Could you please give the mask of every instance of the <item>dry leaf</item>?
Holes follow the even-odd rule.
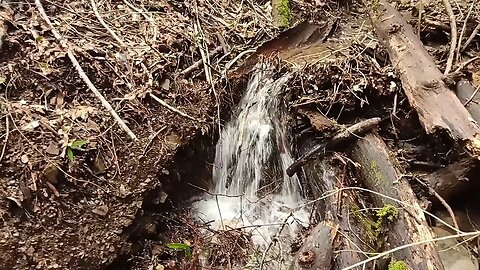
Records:
[[[46,150],[47,153],[53,155],[59,155],[60,151],[56,143],[50,143]]]
[[[108,209],[109,210],[107,205],[104,205],[97,207],[92,210],[92,212],[101,216],[104,216],[108,213]]]

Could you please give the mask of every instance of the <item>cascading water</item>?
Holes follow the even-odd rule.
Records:
[[[291,239],[295,236],[300,224],[304,226],[308,225],[309,214],[307,209],[297,207],[302,204],[302,190],[299,180],[296,176],[290,178],[285,172],[286,168],[293,162],[290,152],[285,125],[286,109],[281,102],[286,83],[292,75],[287,73],[276,79],[274,69],[266,64],[258,64],[253,72],[244,95],[241,100],[235,115],[222,131],[221,136],[217,144],[213,176],[214,187],[211,195],[205,197],[194,205],[199,218],[207,222],[216,229],[223,229],[244,227],[250,229],[252,233],[252,239],[255,245],[265,247],[282,227],[283,236]]]

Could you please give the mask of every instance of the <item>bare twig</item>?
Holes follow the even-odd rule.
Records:
[[[200,66],[203,62],[203,58],[194,63],[190,66],[179,73],[179,74],[183,76],[187,76],[194,71],[200,67]],[[214,56],[224,49],[222,48],[224,47],[220,46],[216,48],[210,53],[210,56]]]
[[[91,1],[92,8],[96,17],[100,23],[110,34],[119,44],[122,47],[126,47],[125,44],[116,34],[106,23],[103,19],[98,11],[95,1],[96,0],[91,0],[90,3]]]
[[[456,73],[460,72],[460,71],[471,63],[479,59],[480,59],[480,56],[475,56],[477,57],[474,57],[470,59],[459,65],[458,65],[457,69],[452,73]]]
[[[264,251],[261,260],[259,269],[262,270],[263,270],[266,257],[268,253],[268,252],[276,242],[278,242],[279,237],[280,235],[287,223],[289,218],[293,216],[293,212],[290,212],[289,214],[284,221],[281,227],[279,228],[267,247]]]
[[[452,67],[455,53],[455,50],[457,42],[457,29],[455,16],[454,14],[450,3],[449,0],[443,0],[443,3],[445,7],[446,11],[449,16],[451,32],[451,41],[448,59],[447,60],[446,67],[444,73],[445,75],[449,73]]]
[[[461,47],[463,37],[466,27],[467,23],[472,11],[473,7],[475,3],[475,1],[473,1],[472,4],[471,4],[466,17],[464,21],[463,25],[458,42],[456,60],[457,58],[457,63],[460,57]]]
[[[464,104],[465,107],[474,99],[480,88],[480,86],[478,86],[467,101]]]
[[[51,31],[55,37],[66,50],[69,58],[76,70],[79,75],[87,85],[88,87],[95,95],[101,102],[102,104],[113,117],[123,130],[129,135],[132,140],[137,140],[136,136],[128,127],[125,123],[118,115],[112,107],[108,102],[93,84],[85,73],[72,52],[67,43],[67,40],[64,39],[56,29],[45,12],[40,0],[35,0],[36,6],[41,16],[45,21],[51,29]]]
[[[5,118],[6,118],[6,136],[4,140],[4,143],[1,154],[0,155],[0,161],[2,160],[5,153],[5,152],[9,137],[9,115],[7,114]]]
[[[423,0],[421,0],[419,1],[418,16],[418,23],[417,30],[417,34],[420,38],[421,32],[421,28],[422,16],[424,8]]]
[[[453,224],[458,234],[460,231],[460,230],[454,213],[452,209],[439,193],[437,192],[430,186],[419,179],[415,177],[414,179],[421,184],[427,188],[428,188],[429,192],[435,196],[445,208],[449,214],[452,219]]]
[[[161,128],[150,137],[150,139],[144,148],[142,155],[143,156],[145,156],[149,147],[153,141],[158,135],[161,132],[167,128],[167,126],[164,126]]]
[[[467,237],[469,236],[476,237],[480,236],[480,232],[478,231],[474,231],[476,232],[470,232],[453,235],[425,240],[400,246],[381,253],[377,255],[347,267],[342,270],[347,270],[354,269],[361,266],[390,254],[397,252],[397,251],[409,248],[415,246],[429,243],[434,242],[463,237]]]
[[[149,93],[152,98],[163,106],[170,110],[179,114],[187,118],[196,121],[200,121],[195,118],[187,114],[172,106],[167,103],[163,100],[154,95],[155,94]]]
[[[152,40],[156,41],[158,33],[157,27],[153,18],[149,16],[148,15],[147,13],[140,9],[136,7],[132,4],[126,0],[122,1],[130,8],[137,12],[142,14],[146,20],[150,23],[153,29],[153,35]]]
[[[293,176],[308,160],[316,154],[321,152],[322,150],[327,151],[331,150],[339,145],[344,143],[355,138],[358,138],[377,126],[381,122],[381,118],[371,118],[358,123],[353,125],[342,131],[338,133],[331,139],[326,143],[316,146],[311,150],[302,156],[288,167],[286,171],[289,176]]]
[[[465,51],[465,50],[473,40],[476,36],[480,30],[480,22],[475,28],[468,39],[467,40],[463,46],[461,50],[461,52]]]
[[[313,200],[307,202],[296,207],[294,210],[297,210],[309,205],[313,204],[319,201],[324,200],[329,197],[337,194],[343,191],[348,190],[357,190],[374,194],[381,197],[394,201],[401,205],[409,207],[413,207],[412,205],[405,202],[378,192],[366,188],[358,187],[344,187],[336,189],[332,190],[329,190],[325,192],[319,197]],[[433,214],[425,210],[420,209],[420,211],[427,215],[431,217],[442,224],[458,233],[464,233],[460,230],[458,230],[449,224]]]

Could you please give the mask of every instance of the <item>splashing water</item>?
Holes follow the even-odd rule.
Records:
[[[284,86],[292,75],[288,73],[274,80],[274,69],[265,64],[259,64],[253,72],[244,95],[233,118],[225,127],[217,144],[213,176],[214,189],[211,193],[222,194],[217,196],[208,195],[194,205],[199,218],[205,221],[214,221],[210,224],[216,229],[246,227],[251,229],[253,243],[258,246],[266,246],[277,233],[284,223],[288,224],[281,230],[286,238],[294,238],[300,225],[304,226],[308,225],[309,214],[307,209],[296,209],[302,202],[302,191],[299,179],[295,176],[290,178],[285,172],[286,168],[293,162],[286,137],[285,109],[281,102]]]

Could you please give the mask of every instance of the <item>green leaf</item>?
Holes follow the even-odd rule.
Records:
[[[69,147],[67,147],[67,156],[70,161],[73,161],[74,159],[74,155],[72,149]]]
[[[79,149],[83,146],[89,142],[85,140],[77,140],[75,141],[74,141],[70,144],[70,148],[73,149]]]
[[[177,249],[184,250],[188,248],[189,248],[189,246],[185,244],[181,243],[169,243],[165,245],[167,246],[167,248],[173,249]]]
[[[187,246],[187,249],[186,247],[185,252],[187,259],[190,259],[192,256],[191,250],[189,246]]]
[[[165,245],[168,247],[166,248],[178,250],[182,250],[184,251],[187,258],[188,259],[190,259],[192,256],[191,249],[189,245],[182,243],[169,243]]]

